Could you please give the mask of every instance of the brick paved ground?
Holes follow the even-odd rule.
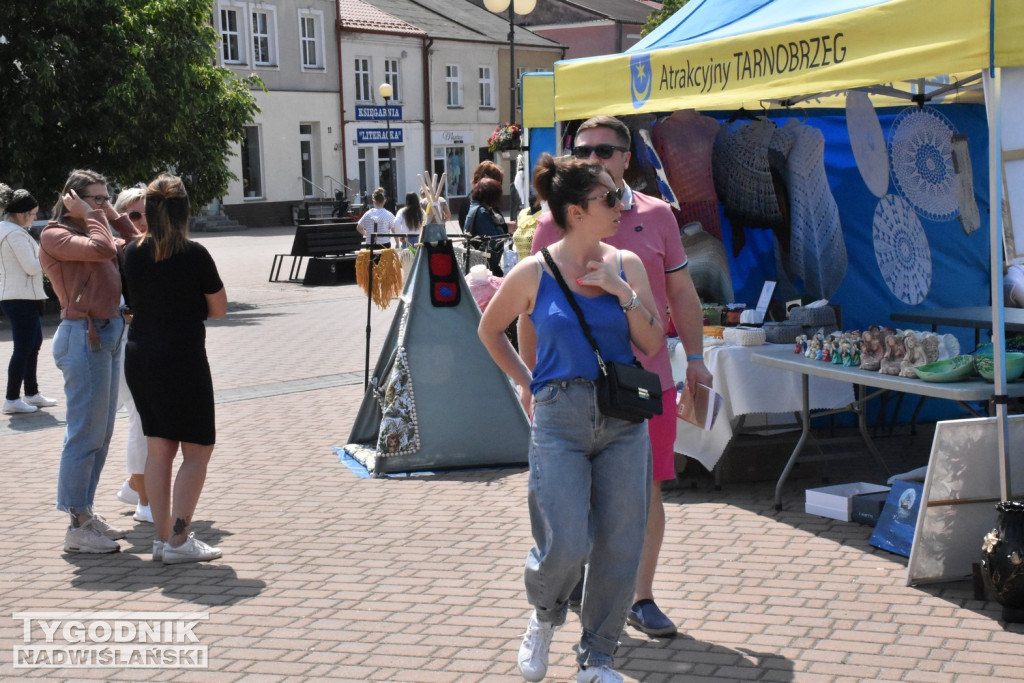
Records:
[[[272,253],[288,250],[290,229],[198,236],[219,263],[231,303],[228,318],[210,323],[208,345],[218,399],[218,444],[195,522],[197,535],[224,548],[224,559],[208,564],[165,567],[149,562],[151,525],[135,525],[120,554],[103,556],[65,555],[60,551],[66,520],[52,509],[64,414],[58,407],[44,415],[0,417],[0,495],[8,521],[0,546],[0,675],[118,679],[253,680],[304,679],[422,681],[517,680],[514,654],[529,611],[522,590],[522,562],[530,544],[525,503],[526,472],[519,468],[376,480],[358,478],[338,462],[331,447],[344,444],[362,396],[366,302],[354,285],[312,288],[265,281]],[[1024,679],[1024,628],[1000,623],[998,604],[976,600],[967,581],[913,589],[904,585],[906,560],[868,546],[868,528],[802,514],[803,487],[817,480],[793,480],[782,512],[773,511],[771,482],[731,484],[716,492],[707,476],[687,468],[678,485],[666,492],[667,539],[656,587],[659,602],[680,624],[683,636],[653,641],[627,629],[619,651],[619,668],[631,679],[650,681],[840,681],[851,680],[948,681]],[[105,609],[207,611],[210,617],[194,631],[209,651],[209,670],[13,670],[10,653],[22,636],[13,612]],[[130,526],[130,510],[113,496],[122,479],[126,424],[119,418],[97,503],[100,511]],[[551,680],[569,680],[574,674],[572,647],[579,625],[572,615],[553,643]],[[59,397],[62,387],[49,350],[55,321],[47,320],[40,372],[43,391]],[[395,307],[373,314],[373,362]],[[908,460],[907,438],[880,440],[888,458],[901,465]],[[10,329],[0,321],[0,360],[11,354]]]

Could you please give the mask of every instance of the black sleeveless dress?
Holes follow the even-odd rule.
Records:
[[[205,295],[216,293],[224,287],[208,250],[196,242],[188,241],[184,250],[159,262],[154,261],[152,241],[140,243],[136,240],[126,247],[124,269],[133,315],[127,338],[124,357],[126,380],[142,422],[144,435],[203,445],[213,445],[215,441],[215,421],[213,387],[205,346],[207,307]]]

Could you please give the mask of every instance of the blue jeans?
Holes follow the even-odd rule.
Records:
[[[39,392],[36,373],[38,356],[43,339],[39,309],[39,302],[32,300],[5,300],[0,303],[0,308],[11,323],[14,349],[8,367],[8,377],[6,389],[6,399],[13,400],[20,398],[22,385],[25,389],[25,396],[32,396]]]
[[[125,326],[121,318],[93,320],[99,339],[99,350],[93,349],[89,339],[87,320],[62,320],[53,338],[53,352],[57,367],[63,372],[66,403],[66,429],[58,477],[57,510],[80,513],[91,509],[98,481],[105,462],[112,433],[117,403],[121,357],[121,338]]]
[[[651,447],[646,423],[637,424],[605,416],[599,412],[593,381],[548,382],[535,395],[535,409],[529,449],[530,476],[528,490],[532,531],[535,543],[526,560],[525,573],[526,595],[541,621],[559,625],[565,622],[568,598],[587,562],[581,618],[583,628],[577,658],[581,666],[609,666],[632,601],[644,539],[651,486]]]

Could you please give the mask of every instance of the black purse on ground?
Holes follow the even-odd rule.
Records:
[[[545,259],[578,319],[585,336],[595,353],[600,371],[596,383],[599,408],[604,415],[636,423],[640,423],[656,414],[662,414],[662,387],[658,375],[644,369],[634,357],[632,364],[616,362],[605,362],[592,335],[581,310],[546,247],[541,249]]]

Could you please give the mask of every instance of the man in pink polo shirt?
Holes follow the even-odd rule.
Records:
[[[622,177],[630,159],[630,133],[627,126],[613,116],[598,116],[585,121],[578,130],[573,150],[575,157],[602,164],[624,194],[620,227],[614,236],[605,240],[608,244],[637,253],[645,265],[656,304],[662,316],[662,324],[668,329],[667,310],[671,309],[672,319],[687,354],[686,380],[691,388],[699,382],[711,386],[712,378],[703,361],[702,311],[698,295],[686,267],[687,261],[676,220],[665,201],[631,190]],[[677,631],[675,624],[658,608],[653,599],[653,581],[664,536],[665,516],[661,493],[661,481],[675,479],[674,446],[676,431],[675,403],[676,393],[666,343],[653,357],[634,350],[645,368],[660,375],[663,388],[663,414],[648,421],[653,454],[652,473],[653,483],[646,534],[633,605],[626,622],[650,636],[673,636]],[[549,214],[544,214],[538,222],[531,249],[533,254],[558,240],[560,235]],[[529,368],[535,363],[535,340],[527,317],[525,326],[521,318],[519,329],[520,353]]]

